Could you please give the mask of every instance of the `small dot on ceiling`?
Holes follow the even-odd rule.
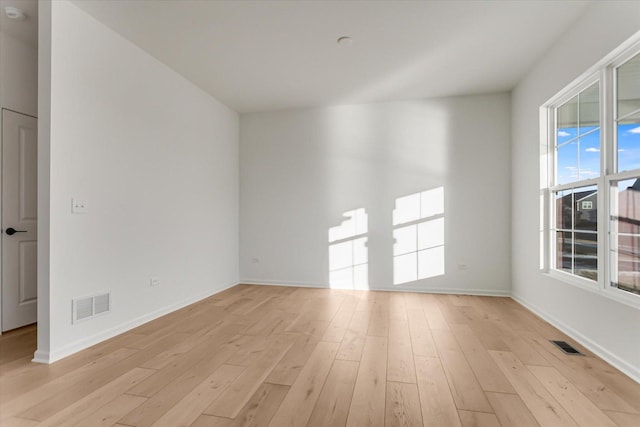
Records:
[[[337,39],[337,43],[342,46],[347,46],[352,44],[353,40],[351,37],[347,36],[342,36]]]

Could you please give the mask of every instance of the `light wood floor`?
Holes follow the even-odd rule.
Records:
[[[547,340],[562,339],[576,343],[508,298],[348,291],[240,285],[48,366],[29,363],[35,347],[35,327],[29,327],[0,336],[0,426],[15,426],[274,426],[517,426],[640,426],[640,385],[579,346],[586,356],[565,356]]]

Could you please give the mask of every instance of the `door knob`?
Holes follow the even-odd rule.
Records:
[[[10,227],[5,230],[5,233],[10,236],[16,233],[21,233],[28,232],[25,230],[15,230],[14,228]]]

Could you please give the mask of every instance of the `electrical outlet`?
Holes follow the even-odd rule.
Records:
[[[159,286],[160,284],[160,279],[155,277],[154,277],[150,279],[150,286],[152,287]]]
[[[72,201],[72,213],[78,214],[81,213],[88,213],[88,203],[89,202],[80,200],[73,198]]]

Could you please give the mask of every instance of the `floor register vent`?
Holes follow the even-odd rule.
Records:
[[[73,323],[84,321],[102,314],[108,313],[110,310],[110,292],[106,292],[85,297],[74,299],[72,301],[72,319]]]
[[[552,343],[559,348],[566,354],[573,355],[583,355],[579,351],[565,341],[557,341],[551,340],[551,344]]]

